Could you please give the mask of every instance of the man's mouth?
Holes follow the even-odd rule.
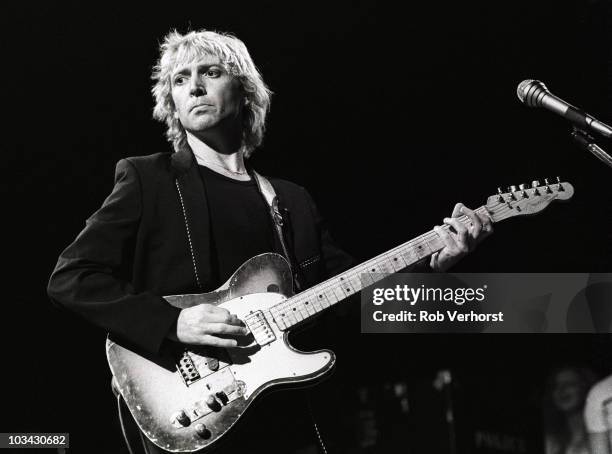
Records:
[[[189,110],[191,111],[195,110],[199,108],[203,108],[212,107],[212,105],[205,103],[200,103],[195,105]]]

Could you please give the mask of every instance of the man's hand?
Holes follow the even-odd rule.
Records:
[[[445,247],[432,255],[430,265],[433,270],[438,271],[445,271],[470,252],[486,237],[493,232],[492,221],[488,215],[481,215],[466,207],[463,204],[459,203],[455,205],[451,218],[444,218],[444,223],[452,227],[455,231],[450,231],[439,226],[435,226],[434,230],[440,237],[444,243]],[[471,225],[467,227],[456,219],[462,215],[467,215],[470,219]]]
[[[202,304],[181,310],[178,317],[176,325],[176,333],[173,328],[168,337],[172,340],[186,344],[197,345],[203,345],[219,347],[236,347],[238,344],[237,340],[225,336],[244,336],[248,334],[248,330],[235,314],[231,314],[228,310],[209,304]]]

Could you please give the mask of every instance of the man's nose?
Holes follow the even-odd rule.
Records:
[[[191,78],[190,87],[190,94],[195,97],[201,96],[206,94],[206,90],[205,85],[202,80],[198,77],[197,76]]]

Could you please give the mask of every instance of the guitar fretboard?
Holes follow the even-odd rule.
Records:
[[[273,306],[270,311],[280,329],[285,330],[312,317],[380,280],[388,275],[402,270],[410,266],[444,248],[444,244],[436,231],[432,230],[394,248],[346,271],[284,301]],[[469,216],[462,216],[457,220],[468,227],[471,223]],[[483,214],[488,214],[486,207],[481,207],[474,211]],[[441,227],[446,230],[451,229],[447,224]]]

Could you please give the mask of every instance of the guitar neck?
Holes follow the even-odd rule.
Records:
[[[431,230],[419,236],[344,272],[286,300],[272,307],[271,312],[278,326],[284,330],[313,317],[324,310],[359,292],[364,288],[384,278],[389,274],[400,271],[444,248],[444,243],[435,231]],[[462,216],[457,218],[462,224],[469,226],[471,222],[469,216]],[[483,206],[474,211],[478,213],[488,215],[487,209]],[[448,224],[441,227],[449,231]],[[497,220],[492,216],[493,221]]]

